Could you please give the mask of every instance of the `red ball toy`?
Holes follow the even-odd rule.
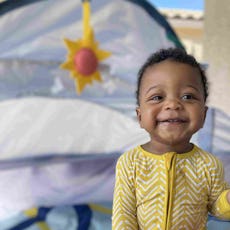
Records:
[[[75,67],[77,71],[78,72],[82,75],[84,76],[88,76],[92,74],[97,70],[98,62],[97,58],[95,54],[91,49],[87,48],[81,48],[75,55],[74,59]]]

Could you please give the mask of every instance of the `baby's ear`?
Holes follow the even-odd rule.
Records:
[[[208,109],[208,106],[205,106],[204,116],[203,125],[204,125],[207,113]]]
[[[136,107],[136,113],[139,124],[141,125],[141,116],[140,107]]]

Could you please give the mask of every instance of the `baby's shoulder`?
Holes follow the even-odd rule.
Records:
[[[137,159],[141,158],[142,154],[142,153],[139,146],[137,146],[133,148],[126,151],[119,157],[118,162],[122,162],[126,164],[131,164],[137,160]]]
[[[202,149],[198,147],[196,147],[196,156],[198,157],[199,161],[199,162],[203,163],[208,166],[210,167],[211,166],[215,166],[219,167],[222,163],[221,162],[218,158],[218,157],[213,154]]]

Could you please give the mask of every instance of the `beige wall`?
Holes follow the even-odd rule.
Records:
[[[210,81],[210,105],[214,106],[224,111],[230,115],[230,4],[229,0],[206,0],[205,5],[204,35],[203,48],[203,58],[209,65],[208,70],[208,74]]]
[[[187,20],[182,18],[178,19],[174,18],[168,18],[167,20],[174,30],[178,36],[180,38],[188,53],[194,55],[198,61],[203,62],[203,34],[204,36],[203,29],[203,20],[199,20],[193,19]]]

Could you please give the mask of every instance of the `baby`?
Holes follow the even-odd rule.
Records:
[[[208,94],[208,85],[205,73],[193,56],[189,55],[183,50],[175,48],[163,49],[149,57],[139,71],[137,90],[137,117],[141,127],[147,131],[150,137],[150,141],[126,152],[119,158],[116,168],[116,182],[114,192],[112,226],[113,230],[127,229],[134,230],[202,230],[206,229],[208,213],[222,219],[230,219],[230,187],[224,180],[223,164],[214,156],[190,142],[191,136],[203,127],[207,110],[206,102]]]

